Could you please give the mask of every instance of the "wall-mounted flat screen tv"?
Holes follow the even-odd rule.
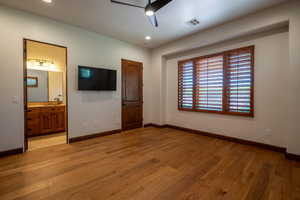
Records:
[[[101,91],[114,91],[116,90],[117,80],[117,72],[116,70],[112,70],[100,68],[96,68],[83,66],[79,66],[78,69],[78,89],[80,90]]]

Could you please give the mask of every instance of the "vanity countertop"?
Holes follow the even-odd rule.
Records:
[[[34,104],[32,105],[28,105],[28,108],[33,108],[48,107],[62,107],[67,105],[64,104]]]

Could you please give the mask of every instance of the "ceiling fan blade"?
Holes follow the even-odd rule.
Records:
[[[143,8],[144,10],[144,7],[132,4],[128,3],[115,0],[111,0],[111,3],[119,4],[122,5],[134,7],[139,8]]]
[[[148,6],[151,6],[152,10],[155,12],[157,11],[172,1],[174,0],[158,0],[154,2],[149,5],[147,5],[146,10]]]
[[[151,15],[153,16],[148,16],[148,18],[150,22],[153,26],[158,27],[158,23],[156,15]]]

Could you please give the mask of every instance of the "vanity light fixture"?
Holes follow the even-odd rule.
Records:
[[[36,70],[49,71],[57,71],[55,72],[59,71],[55,65],[53,61],[48,60],[36,59],[28,59],[27,62],[27,68],[30,69]]]

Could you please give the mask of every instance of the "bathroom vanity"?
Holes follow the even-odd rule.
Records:
[[[58,105],[52,104],[30,104],[28,105],[27,114],[27,135],[30,136],[38,136],[43,135],[60,132],[64,132],[66,129],[66,106],[63,104],[56,104]]]

